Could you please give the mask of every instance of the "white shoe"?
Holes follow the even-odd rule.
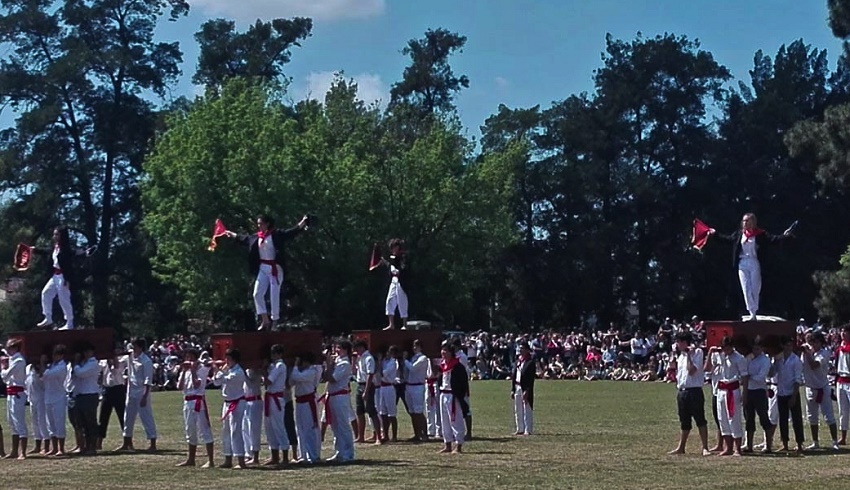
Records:
[[[63,330],[61,331],[69,330],[73,330],[74,328],[74,326],[67,323],[61,327],[60,327],[56,330]]]
[[[837,441],[833,441],[832,443],[832,447],[833,451],[840,451],[840,448]]]
[[[46,318],[44,319],[36,325],[39,328],[45,328],[50,326],[54,323]]]
[[[760,450],[765,448],[766,446],[766,444],[765,443],[761,443],[754,446],[754,450]]]
[[[814,442],[808,446],[806,446],[805,450],[815,450],[820,449],[819,442]]]

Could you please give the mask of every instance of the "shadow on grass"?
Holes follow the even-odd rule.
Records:
[[[501,443],[518,440],[521,438],[515,436],[507,437],[484,437],[476,436],[471,439],[466,440],[465,443],[472,443],[480,441],[483,442],[494,442]]]

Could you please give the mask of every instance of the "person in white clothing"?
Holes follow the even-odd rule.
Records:
[[[352,371],[350,357],[352,346],[348,341],[339,341],[335,347],[335,358],[329,355],[326,361],[326,368],[323,374],[323,378],[327,383],[325,404],[327,420],[334,435],[334,448],[335,452],[327,461],[340,463],[351,462],[354,458],[354,440],[350,418],[350,382]]]
[[[99,434],[99,429],[97,419],[97,410],[100,393],[100,386],[98,382],[100,371],[97,360],[94,356],[94,346],[87,342],[81,348],[82,355],[79,362],[72,366],[72,372],[74,388],[73,394],[74,398],[78,424],[80,428],[80,454],[87,455],[96,455],[96,447]]]
[[[285,426],[284,413],[285,403],[284,399],[288,374],[286,365],[283,360],[284,348],[282,344],[276,344],[271,347],[271,364],[265,377],[264,382],[266,389],[264,397],[264,410],[266,439],[271,452],[271,458],[264,462],[264,466],[276,466],[288,463],[289,437]]]
[[[426,384],[426,395],[425,406],[427,422],[427,433],[428,437],[442,438],[439,399],[438,385],[440,381],[439,371],[440,360],[438,357],[433,359],[429,359]]]
[[[469,383],[467,371],[455,355],[455,347],[451,344],[445,343],[441,350],[442,361],[440,367],[441,374],[440,389],[441,396],[440,401],[441,410],[442,432],[445,445],[439,452],[444,453],[462,453],[462,448],[464,441],[464,420],[463,415],[468,408],[465,401],[469,390]]]
[[[103,394],[100,407],[99,422],[99,437],[96,449],[101,450],[103,441],[106,437],[111,414],[115,412],[120,429],[123,433],[127,393],[126,378],[126,356],[122,356],[123,348],[116,348],[113,352],[113,357],[99,362],[102,378]]]
[[[845,445],[847,438],[847,432],[850,427],[850,324],[843,326],[841,333],[842,341],[836,353],[836,394],[841,435],[838,444]]]
[[[840,449],[837,440],[837,427],[833,411],[832,400],[832,387],[829,382],[828,375],[830,359],[830,352],[824,348],[826,341],[822,332],[813,332],[806,335],[807,343],[803,345],[803,354],[802,358],[803,366],[803,378],[805,386],[806,410],[808,421],[810,425],[813,443],[806,449],[819,449],[819,429],[818,424],[819,412],[823,413],[824,418],[829,428],[832,439],[832,449],[836,451]]]
[[[402,321],[402,328],[406,328],[408,316],[408,297],[404,288],[408,283],[407,279],[409,274],[407,272],[408,266],[404,240],[399,238],[394,238],[389,241],[388,246],[390,253],[388,260],[381,258],[381,264],[388,267],[390,280],[386,302],[385,312],[387,317],[388,325],[384,330],[390,330],[395,328],[395,316],[397,308]]]
[[[388,349],[386,357],[382,359],[380,399],[379,412],[381,416],[383,433],[382,440],[396,442],[398,429],[396,391],[392,381],[396,378],[398,367],[398,362],[396,358],[398,353],[398,346],[392,346]]]
[[[205,396],[206,386],[210,369],[198,361],[198,351],[194,349],[189,349],[184,352],[184,360],[176,388],[182,392],[184,397],[183,411],[184,431],[188,448],[187,460],[176,465],[178,467],[195,466],[196,460],[197,448],[199,441],[205,445],[208,460],[201,468],[214,468],[214,445],[208,407]]]
[[[51,257],[48,267],[51,275],[41,292],[41,303],[44,319],[37,324],[37,328],[46,328],[54,326],[53,317],[54,299],[58,298],[66,323],[59,330],[74,330],[74,316],[72,302],[72,286],[76,286],[76,278],[74,272],[73,261],[75,257],[92,255],[97,250],[95,245],[84,250],[71,247],[68,229],[63,226],[54,229],[52,236],[53,246],[49,248],[33,247],[32,251],[36,254]]]
[[[26,390],[29,396],[30,408],[35,444],[29,454],[47,453],[50,439],[47,427],[47,422],[44,399],[44,385],[41,375],[47,363],[47,355],[42,355],[40,361],[32,363],[27,366],[26,379]]]
[[[244,389],[246,376],[244,371],[240,365],[241,355],[238,349],[232,348],[226,350],[225,355],[224,368],[216,371],[212,377],[214,386],[221,386],[223,402],[221,419],[222,423],[222,451],[225,457],[225,462],[219,467],[224,468],[243,469],[247,467],[245,463],[245,446],[243,438],[242,423],[246,406]],[[237,467],[233,466],[233,455],[237,457]]]
[[[264,412],[263,400],[261,394],[262,376],[256,369],[245,369],[246,378],[245,383],[245,397],[246,405],[242,428],[245,447],[246,465],[254,465],[259,464],[259,454],[262,436],[262,424]]]
[[[422,352],[421,342],[417,339],[413,343],[413,357],[404,361],[408,372],[407,385],[405,391],[406,404],[410,415],[414,435],[410,440],[414,442],[424,442],[428,440],[427,420],[425,416],[426,384],[430,360]]]
[[[679,353],[677,360],[677,371],[676,380],[678,392],[677,397],[677,406],[681,430],[678,446],[668,454],[684,454],[687,440],[693,426],[692,419],[696,424],[702,446],[702,454],[706,456],[711,454],[708,448],[707,423],[704,409],[705,401],[703,386],[705,374],[702,349],[691,346],[693,339],[690,332],[682,332],[676,335],[677,348]]]
[[[295,419],[298,442],[298,463],[309,464],[320,462],[321,443],[316,391],[322,375],[321,367],[314,365],[315,358],[312,353],[308,352],[296,359],[296,365],[290,376],[290,380],[295,398]]]
[[[470,393],[468,389],[464,402],[465,410],[463,415],[466,429],[464,436],[465,440],[472,440],[473,423],[470,400]],[[453,337],[453,343],[455,356],[464,368],[468,377],[470,372],[470,366],[468,357],[463,347],[459,337]]]
[[[519,347],[520,352],[512,379],[511,397],[513,401],[515,417],[516,429],[515,435],[531,435],[533,430],[533,406],[534,384],[536,377],[536,373],[535,364],[531,355],[531,349],[527,343],[522,343]]]
[[[126,359],[128,371],[127,392],[123,436],[123,444],[116,451],[134,451],[133,437],[135,422],[137,416],[141,419],[147,438],[150,442],[147,452],[156,452],[157,431],[152,409],[150,393],[153,377],[153,364],[150,358],[146,353],[147,343],[144,338],[137,338],[132,343],[132,353]]]
[[[802,412],[800,402],[799,389],[803,382],[802,377],[802,363],[800,359],[794,352],[794,342],[789,336],[784,336],[779,339],[782,351],[774,357],[769,375],[775,377],[777,386],[777,400],[779,416],[779,426],[783,452],[789,450],[789,435],[788,426],[789,414],[792,421],[796,442],[796,450],[798,454],[802,454],[804,437],[803,430]]]
[[[771,421],[769,415],[769,403],[767,391],[767,380],[771,365],[770,360],[764,353],[761,336],[757,336],[754,340],[751,354],[747,356],[748,367],[747,395],[744,408],[745,414],[747,442],[744,452],[752,452],[755,432],[755,418],[757,414],[765,435],[765,447],[763,452],[768,453],[772,452],[772,444],[775,426]]]
[[[741,456],[741,444],[744,432],[742,424],[743,400],[741,389],[747,390],[747,360],[735,350],[732,338],[728,336],[722,338],[720,347],[712,347],[710,352],[720,352],[719,361],[719,380],[717,388],[717,409],[721,433],[724,439],[725,449],[718,455],[725,456]]]
[[[357,356],[357,368],[355,378],[357,383],[356,404],[357,426],[358,430],[355,442],[367,442],[365,438],[366,424],[367,413],[373,428],[373,438],[372,442],[380,440],[380,421],[375,404],[375,390],[374,378],[376,371],[376,363],[374,358],[368,350],[366,341],[359,339],[354,342],[353,348]]]
[[[65,359],[66,348],[63,344],[55,345],[52,352],[52,363],[43,372],[41,376],[44,386],[44,400],[48,431],[53,446],[45,455],[61,457],[65,456],[66,419],[67,407],[67,394],[65,385],[67,373],[67,367]]]
[[[26,361],[20,352],[21,344],[20,339],[9,339],[6,344],[6,351],[9,357],[0,359],[0,365],[2,369],[0,376],[6,386],[7,402],[7,419],[12,435],[12,441],[11,452],[4,458],[21,460],[26,459],[27,440],[28,432],[26,418],[26,412],[27,394],[25,390],[26,378]]]

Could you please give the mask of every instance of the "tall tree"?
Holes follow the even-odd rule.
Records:
[[[189,12],[186,0],[36,0],[3,0],[0,21],[0,36],[13,50],[0,64],[0,101],[17,112],[15,126],[3,132],[0,188],[16,202],[9,209],[28,209],[29,223],[39,223],[38,232],[46,232],[45,224],[55,219],[71,227],[90,242],[101,243],[93,259],[91,288],[95,326],[110,326],[121,319],[110,311],[110,288],[115,264],[114,247],[131,243],[138,235],[115,231],[132,229],[138,218],[138,196],[136,186],[153,131],[156,108],[148,95],[163,96],[168,86],[176,80],[182,56],[177,43],[154,42],[154,33],[158,20],[166,15],[173,21]],[[144,271],[143,260],[137,266]]]

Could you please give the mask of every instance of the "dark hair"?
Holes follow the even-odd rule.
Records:
[[[257,219],[265,223],[269,229],[273,228],[275,223],[273,218],[266,214],[262,214],[257,217]]]
[[[59,233],[59,238],[57,244],[60,249],[68,249],[70,246],[70,238],[68,229],[64,226],[58,226],[53,230]]]
[[[754,338],[753,343],[753,347],[763,347],[763,339],[761,335],[758,335]]]
[[[842,330],[845,331],[850,332],[850,323],[843,325]]]
[[[194,357],[194,359],[198,359],[199,357],[199,353],[197,349],[193,348],[190,348],[183,351],[184,356],[189,355]]]
[[[226,357],[230,357],[235,363],[239,363],[241,359],[241,354],[239,350],[235,348],[230,348],[226,350],[225,355]]]
[[[147,349],[147,341],[142,337],[137,337],[139,338],[135,338],[132,342],[132,346],[133,345],[137,347],[141,350],[143,351]]]
[[[683,341],[688,343],[692,343],[693,339],[693,335],[689,332],[684,331],[682,332],[678,332],[675,337],[676,342],[677,341]]]
[[[391,345],[387,350],[387,354],[390,355],[396,354],[397,355],[399,350],[397,346],[395,345]]]
[[[727,335],[728,336],[724,336],[721,340],[721,347],[726,347],[733,346],[734,344],[733,339],[732,337]]]
[[[824,335],[822,332],[818,331],[812,333],[812,340],[818,341],[821,344],[826,344],[826,340]]]
[[[421,342],[419,339],[415,339],[412,344],[412,345],[414,348],[418,347],[421,349],[422,347]]]
[[[275,355],[279,355],[282,357],[284,354],[284,346],[281,344],[273,344],[270,350],[271,354]]]
[[[54,346],[53,351],[52,350],[53,355],[59,355],[64,356],[66,352],[66,348],[64,344],[58,344]]]
[[[441,347],[441,349],[447,350],[449,352],[453,354],[457,353],[456,352],[456,348],[453,344],[448,342],[444,342]]]
[[[356,339],[353,344],[353,348],[357,348],[359,347],[364,349],[364,350],[368,349],[368,346],[366,341],[362,339]]]
[[[343,340],[337,342],[337,346],[342,349],[346,351],[347,355],[351,356],[352,345],[349,341]]]
[[[391,249],[396,246],[397,246],[403,250],[405,246],[405,242],[403,239],[399,238],[393,238],[388,241],[388,248]]]

